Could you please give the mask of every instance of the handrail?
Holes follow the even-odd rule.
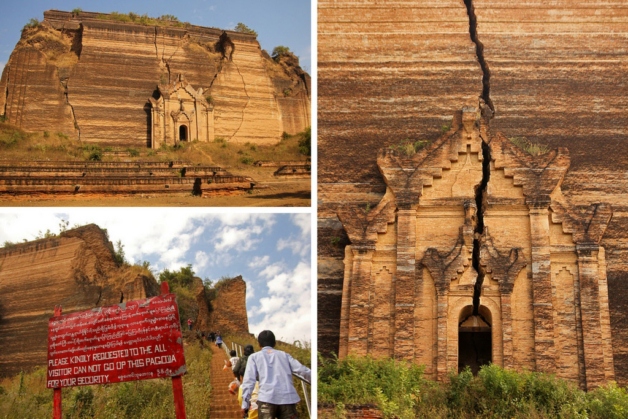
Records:
[[[308,414],[309,417],[311,417],[310,396],[307,386],[311,386],[311,382],[297,374],[293,373],[292,376],[300,380],[304,396]],[[232,341],[231,344],[231,349],[236,351],[236,353],[240,352],[240,357],[243,356],[243,346],[237,343]],[[225,351],[228,356],[230,356],[228,346],[224,340],[223,340]]]

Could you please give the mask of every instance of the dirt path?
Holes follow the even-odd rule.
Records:
[[[91,196],[86,195],[58,196],[0,196],[0,207],[131,207],[309,207],[311,203],[311,179],[302,179],[291,181],[264,182],[265,188],[254,190],[250,193],[240,193],[236,195],[210,196],[201,198],[189,195],[159,195],[145,196],[139,195],[119,196],[113,195],[105,196],[101,195]]]
[[[211,393],[210,412],[210,419],[233,419],[242,418],[236,395],[231,395],[228,390],[228,385],[234,378],[230,368],[228,372],[223,370],[224,362],[227,358],[226,354],[223,349],[218,349],[214,343],[209,343],[211,349],[213,353],[211,364],[210,378],[212,389]]]

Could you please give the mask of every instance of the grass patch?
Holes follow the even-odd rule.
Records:
[[[73,418],[167,418],[174,417],[174,404],[171,380],[166,378],[97,386],[87,386],[64,388],[62,392],[64,417]],[[18,419],[51,417],[53,391],[46,388],[46,367],[41,367],[31,372],[0,381],[0,410],[4,417]],[[185,355],[188,372],[183,378],[184,397],[187,411],[190,418],[202,418],[209,417],[209,404],[211,387],[209,375],[212,351],[208,348],[202,349],[197,345],[192,344],[185,347]]]
[[[431,141],[424,140],[420,140],[414,141],[409,139],[405,139],[396,144],[389,146],[390,149],[396,150],[400,153],[408,157],[412,156],[428,145]]]
[[[376,359],[369,357],[359,358],[350,356],[342,360],[334,359],[326,360],[321,358],[318,370],[318,402],[338,405],[355,404],[376,404],[384,413],[386,417],[410,418],[419,417],[442,418],[600,418],[624,418],[628,412],[628,397],[626,390],[613,384],[586,393],[577,388],[574,384],[547,374],[526,372],[520,373],[493,365],[483,367],[475,378],[469,369],[457,374],[450,374],[449,383],[438,383],[425,378],[422,366],[386,358]]]
[[[157,18],[150,17],[146,14],[140,15],[133,12],[125,13],[120,13],[116,11],[109,14],[99,14],[96,18],[103,20],[109,20],[151,26],[160,26],[183,27],[187,28],[192,25],[188,22],[180,22],[177,17],[170,15],[163,15]]]
[[[551,150],[548,146],[541,144],[535,143],[530,141],[524,137],[508,137],[509,141],[527,153],[533,156],[543,155]]]

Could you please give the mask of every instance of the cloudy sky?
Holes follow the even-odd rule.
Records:
[[[0,214],[0,246],[6,241],[17,242],[34,239],[40,231],[44,232],[49,229],[58,234],[61,220],[69,221],[70,226],[94,223],[107,230],[113,243],[121,240],[128,260],[132,263],[147,260],[158,272],[164,269],[176,270],[191,263],[197,276],[214,280],[241,275],[247,284],[247,307],[250,331],[256,334],[265,329],[273,330],[278,338],[288,342],[296,340],[311,340],[311,218],[309,214],[256,214],[237,212],[218,214],[196,209],[173,209],[169,210],[144,208],[66,209],[59,211],[52,209],[21,208],[18,212],[5,209]]]
[[[13,49],[20,38],[22,28],[32,17],[43,21],[43,12],[52,9],[67,11],[79,8],[85,11],[107,13],[112,12],[146,14],[153,17],[169,14],[176,16],[180,21],[202,26],[231,29],[240,21],[258,32],[258,40],[263,48],[270,52],[278,45],[288,46],[300,59],[301,66],[310,73],[311,67],[311,0],[188,0],[184,2],[165,0],[109,0],[105,2],[92,0],[30,0],[26,2],[2,0],[0,16],[0,72],[8,60]]]

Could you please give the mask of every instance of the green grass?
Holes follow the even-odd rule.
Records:
[[[430,142],[426,140],[420,140],[414,141],[410,139],[405,139],[396,144],[389,146],[389,148],[395,150],[404,155],[408,157],[412,156],[427,146]]]
[[[166,378],[97,386],[85,386],[62,389],[64,418],[143,418],[150,419],[174,417],[174,404],[171,379]],[[53,391],[46,388],[46,367],[41,367],[30,373],[22,374],[0,381],[0,418],[24,419],[29,418],[44,418],[52,416],[52,404]],[[212,353],[209,348],[201,349],[196,343],[185,346],[185,355],[188,372],[183,378],[184,395],[187,417],[192,418],[207,418],[209,414],[209,403],[211,387],[209,374]]]
[[[321,358],[318,370],[318,402],[340,406],[350,404],[376,404],[388,418],[396,417],[400,419],[418,417],[441,418],[589,418],[593,419],[612,418],[625,418],[628,414],[628,395],[625,389],[612,384],[587,393],[577,388],[574,384],[547,374],[526,372],[520,373],[493,365],[483,367],[475,378],[468,369],[458,374],[451,373],[447,383],[437,383],[424,376],[423,367],[389,359],[359,358],[350,356],[342,360],[333,359],[327,360]]]

